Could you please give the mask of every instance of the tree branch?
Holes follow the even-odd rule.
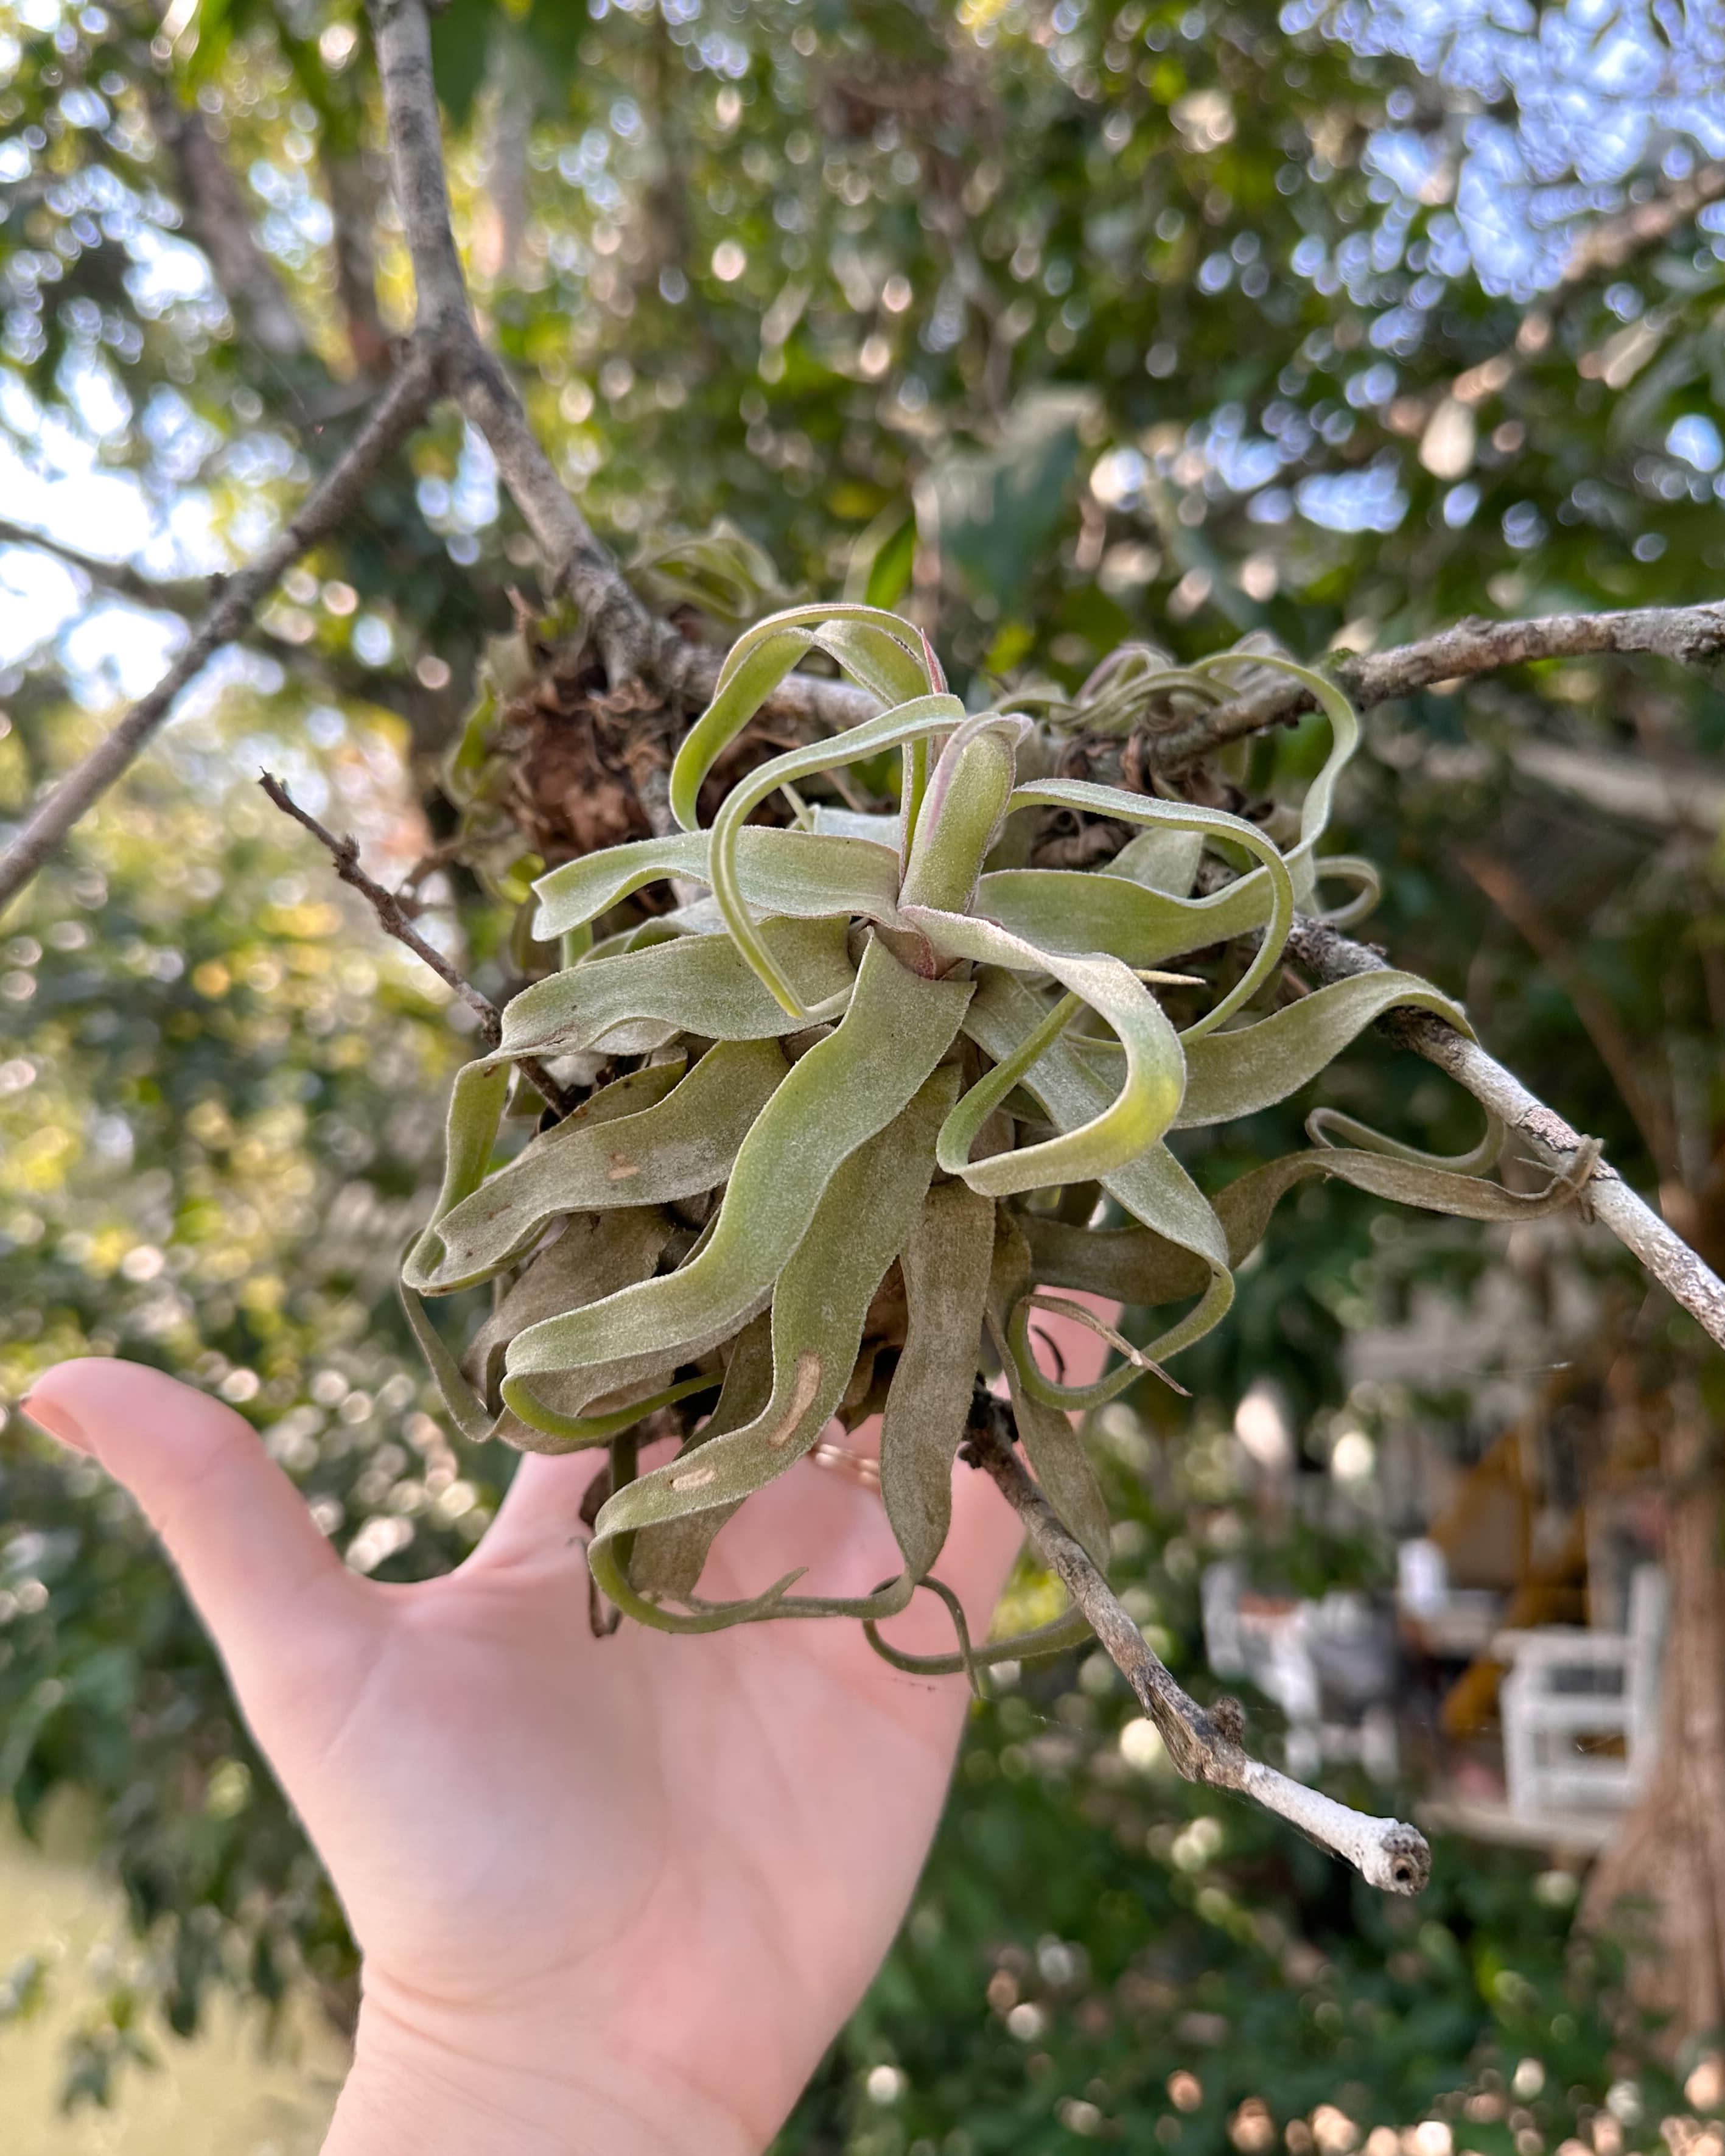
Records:
[[[126,562],[108,562],[85,553],[52,535],[0,518],[0,545],[40,551],[53,557],[100,588],[141,607],[190,617],[208,606],[217,588],[208,576],[156,582]]]
[[[1683,608],[1568,614],[1501,623],[1466,622],[1417,643],[1376,654],[1337,659],[1329,670],[1356,704],[1365,709],[1436,685],[1555,657],[1646,653],[1697,669],[1725,659],[1725,601]],[[1051,769],[1079,743],[1092,775],[1123,783],[1130,769],[1172,775],[1235,741],[1295,720],[1316,706],[1308,693],[1297,684],[1278,676],[1168,731],[1137,730],[1124,750],[1117,737],[1085,735],[1083,706],[1070,708],[1045,731],[1046,754]],[[762,706],[764,717],[832,732],[861,723],[880,708],[867,692],[841,680],[793,672]],[[694,698],[711,693],[724,654],[711,647],[685,644],[677,685]]]
[[[439,745],[428,737],[428,693],[413,682],[338,654],[311,649],[261,624],[237,636],[235,642],[315,685],[320,694],[364,699],[395,712],[408,721],[417,747]],[[171,613],[187,621],[196,620],[221,593],[222,578],[209,576],[157,581],[127,563],[110,562],[86,554],[50,535],[0,518],[0,545],[43,551],[116,597],[144,608]]]
[[[1687,667],[1701,667],[1725,657],[1725,601],[1682,608],[1568,613],[1508,622],[1467,621],[1416,643],[1378,654],[1337,659],[1327,670],[1357,706],[1366,708],[1450,680],[1549,659],[1604,654],[1652,654]],[[1295,719],[1316,706],[1309,691],[1286,679],[1272,679],[1170,730],[1136,732],[1127,755],[1135,752],[1144,767],[1166,774],[1184,768],[1220,747]],[[1081,730],[1081,710],[1069,722],[1069,731]]]
[[[1382,1022],[1390,1036],[1449,1073],[1556,1169],[1571,1169],[1587,1141],[1484,1050],[1434,1014],[1398,1011]],[[1582,1188],[1582,1202],[1721,1347],[1725,1347],[1725,1281],[1634,1192],[1615,1168],[1599,1159]],[[1297,916],[1286,948],[1289,956],[1317,979],[1327,983],[1385,968],[1382,957],[1321,922]]]
[[[555,578],[571,589],[614,682],[647,675],[671,694],[698,693],[705,675],[699,654],[642,603],[576,507],[531,433],[514,387],[475,333],[451,225],[424,0],[371,0],[396,182],[416,276],[419,312],[413,347],[361,434],[275,544],[227,582],[162,681],[125,715],[110,735],[40,805],[0,859],[0,906],[17,892],[167,717],[175,698],[218,648],[241,633],[284,569],[348,513],[368,476],[424,414],[438,386],[446,388],[485,437]],[[182,158],[223,288],[244,301],[260,342],[274,351],[304,350],[303,339],[250,230],[233,175],[196,115],[166,101],[157,105],[157,125]]]
[[[332,251],[338,297],[354,361],[362,375],[379,379],[389,372],[391,343],[379,312],[371,228],[376,192],[360,145],[337,147],[325,133],[320,160],[334,226]]]
[[[453,232],[426,11],[422,0],[368,0],[398,199],[416,277],[418,332],[439,351],[444,385],[491,448],[501,475],[532,531],[555,583],[568,588],[601,654],[612,685],[644,676],[674,691],[683,690],[691,673],[690,647],[643,603],[563,486],[531,429],[514,385],[476,334]]]
[[[259,244],[238,179],[196,107],[181,105],[164,83],[151,95],[150,106],[152,127],[180,166],[182,189],[192,234],[209,260],[216,281],[244,326],[261,349],[279,360],[298,359],[308,352],[307,341],[277,272]]]
[[[1024,1468],[1011,1443],[1009,1409],[991,1397],[978,1401],[967,1437],[967,1457],[992,1478],[1019,1516],[1039,1554],[1060,1580],[1122,1672],[1163,1740],[1172,1762],[1183,1779],[1251,1797],[1330,1852],[1354,1865],[1369,1885],[1405,1896],[1420,1892],[1430,1876],[1430,1853],[1424,1836],[1410,1825],[1358,1813],[1250,1757],[1238,1740],[1244,1723],[1235,1703],[1232,1713],[1207,1712],[1190,1697],[1153,1651],[1097,1568]]]
[[[244,632],[257,608],[293,561],[351,515],[375,470],[421,418],[434,393],[433,362],[424,350],[415,350],[404,362],[354,441],[271,545],[251,563],[229,578],[160,682],[130,709],[93,752],[53,788],[0,857],[0,907],[15,896],[79,820],[120,776],[169,716],[179,691],[197,676],[216,651]]]
[[[367,900],[385,933],[401,943],[440,978],[476,1014],[486,1050],[495,1050],[501,1037],[501,1014],[490,998],[465,979],[416,929],[398,895],[384,889],[360,866],[358,843],[351,834],[339,839],[295,801],[273,773],[260,773],[259,786],[271,802],[316,838],[330,853],[337,876]],[[569,1113],[575,1104],[536,1058],[517,1058],[518,1067],[559,1116]]]

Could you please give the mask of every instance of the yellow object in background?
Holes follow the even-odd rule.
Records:
[[[86,2106],[68,2115],[59,2108],[66,2043],[90,2000],[81,1974],[88,1957],[124,1932],[120,1897],[84,1864],[28,1844],[10,1825],[0,1825],[0,1971],[34,1949],[58,1948],[50,1999],[37,2015],[0,2028],[0,2116],[5,2118],[5,2156],[316,2156],[348,2063],[345,2046],[314,2009],[289,2015],[287,2029],[270,2055],[262,2050],[260,2015],[241,2015],[227,1999],[214,1999],[204,2032],[189,2044],[150,2031],[162,2066],[123,2068],[116,2106],[109,2111]]]

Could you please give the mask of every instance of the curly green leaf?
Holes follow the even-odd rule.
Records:
[[[602,1046],[617,1055],[649,1053],[681,1032],[717,1041],[779,1037],[809,1019],[793,1022],[726,938],[677,939],[615,958],[586,962],[523,988],[504,1009],[501,1045],[489,1060],[498,1063],[522,1055],[553,1055]],[[812,1009],[845,994],[853,979],[845,920],[768,921],[760,931],[775,964]]]
[[[603,1591],[625,1610],[661,1629],[706,1631],[764,1614],[857,1614],[855,1599],[804,1599],[787,1607],[781,1591],[683,1615],[645,1599],[624,1575],[614,1547],[619,1537],[747,1498],[803,1456],[832,1417],[854,1368],[870,1302],[910,1232],[932,1173],[932,1139],[957,1088],[957,1070],[935,1071],[899,1116],[850,1155],[831,1178],[805,1235],[778,1280],[773,1312],[773,1384],[766,1406],[752,1421],[641,1477],[608,1501],[597,1522],[588,1563]]]
[[[896,850],[865,839],[751,826],[739,834],[737,860],[738,886],[746,902],[764,913],[804,918],[846,914],[891,921],[896,911],[898,882]],[[711,834],[696,830],[603,850],[554,870],[534,883],[540,903],[533,932],[542,940],[579,928],[652,883],[674,878],[707,884]]]
[[[975,917],[907,906],[902,916],[944,955],[1022,971],[1046,972],[1081,998],[1114,1029],[1124,1052],[1124,1073],[1117,1092],[1095,1116],[1056,1138],[972,1163],[968,1152],[978,1129],[1009,1088],[996,1077],[984,1079],[959,1106],[940,1142],[940,1165],[985,1194],[998,1197],[1050,1184],[1101,1178],[1158,1140],[1178,1112],[1185,1081],[1180,1040],[1156,1001],[1127,966],[1104,953],[1076,957],[1045,951]]]
[[[806,1024],[807,1014],[798,1001],[799,990],[779,963],[750,911],[742,885],[737,859],[741,834],[747,816],[778,787],[888,748],[951,731],[964,721],[963,706],[949,695],[929,695],[913,700],[843,733],[806,748],[788,752],[758,767],[731,790],[714,822],[709,859],[711,886],[739,949],[775,998],[794,1016]],[[829,843],[813,833],[817,844]]]
[[[1160,829],[1183,829],[1211,839],[1229,839],[1261,863],[1269,895],[1268,924],[1257,952],[1239,983],[1182,1037],[1196,1040],[1219,1025],[1253,995],[1278,963],[1293,921],[1295,888],[1280,850],[1258,827],[1240,818],[1185,803],[1150,799],[1111,787],[1082,781],[1052,779],[1014,789],[1013,807],[1058,807]]]
[[[548,1220],[564,1214],[656,1206],[714,1188],[727,1177],[739,1147],[790,1066],[776,1040],[719,1043],[677,1084],[680,1067],[670,1065],[656,1090],[669,1096],[616,1119],[594,1119],[584,1111],[531,1140],[523,1152],[440,1219],[408,1262],[408,1284],[424,1294],[444,1294],[485,1279],[529,1249]],[[648,1103],[661,1070],[650,1068],[606,1090],[612,1094],[634,1086]],[[440,1246],[435,1264],[422,1262],[426,1242]]]
[[[909,1318],[905,1347],[892,1378],[883,1419],[880,1451],[881,1495],[887,1517],[904,1559],[906,1584],[920,1581],[938,1559],[951,1522],[951,1471],[968,1417],[992,1265],[995,1232],[993,1202],[959,1183],[943,1184],[930,1192],[902,1254]]]
[[[510,1348],[503,1398],[527,1422],[543,1416],[529,1380],[542,1373],[588,1369],[597,1392],[624,1383],[670,1348],[713,1346],[752,1315],[806,1233],[819,1199],[843,1160],[901,1112],[948,1051],[971,995],[968,983],[924,981],[909,973],[876,942],[865,952],[845,1019],[796,1064],[757,1119],[738,1152],[718,1215],[702,1245],[679,1270],[518,1335]]]

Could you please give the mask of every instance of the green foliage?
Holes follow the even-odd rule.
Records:
[[[1191,663],[1254,627],[1316,654],[1339,633],[1389,644],[1466,615],[1714,597],[1724,567],[1710,424],[1721,275],[1715,209],[1559,276],[1571,243],[1678,180],[1711,119],[1712,76],[1692,49],[1707,18],[1622,10],[1614,34],[1639,41],[1635,87],[1599,80],[1610,38],[1574,54],[1562,100],[1543,96],[1544,27],[1397,4],[1292,14],[1257,2],[957,9],[825,0],[731,9],[454,3],[436,25],[458,213],[489,330],[521,384],[535,425],[597,524],[719,630],[820,589],[906,608],[929,629],[966,705],[1068,701],[1121,641]],[[318,861],[244,799],[266,759],[305,791],[290,749],[345,712],[343,814],[390,836],[401,746],[377,747],[376,708],[411,728],[414,776],[448,752],[487,637],[518,642],[511,588],[533,583],[531,544],[449,419],[281,590],[224,692],[218,731],[179,721],[161,760],[81,835],[66,864],[0,926],[0,1378],[13,1397],[59,1355],[119,1349],[226,1386],[324,1510],[355,1564],[429,1570],[454,1562],[506,1479],[513,1455],[455,1457],[395,1311],[394,1260],[432,1207],[430,1153],[452,1050],[445,1015],[362,916],[336,913]],[[98,603],[94,633],[64,633],[95,584],[9,544],[0,818],[13,818],[87,744],[115,696],[110,655],[196,605],[181,574],[249,553],[362,406],[367,387],[336,278],[336,244],[369,248],[386,327],[408,319],[400,237],[377,216],[334,219],[331,174],[359,157],[366,203],[380,209],[374,85],[357,8],[204,7],[162,58],[157,9],[0,7],[1,400],[9,515],[46,523],[43,482],[86,466],[121,489],[78,536],[176,579],[158,612]],[[1321,2048],[1302,1993],[1180,1897],[1199,1891],[1144,1837],[1203,1804],[1154,1775],[1132,1788],[1137,1842],[1086,1824],[1088,1770],[1019,1771],[1042,1727],[1091,1698],[1070,1671],[1043,1676],[978,1722],[927,1895],[947,1928],[914,1927],[792,2143],[861,2155],[972,2129],[1005,2147],[1065,2146],[1088,2076],[1127,2089],[1134,2046],[1167,2068],[1198,2064],[1204,2107],[1182,2128],[1218,2147],[1224,2104],[1272,2101],[1277,2125],[1356,2079],[1376,2092],[1350,2114],[1409,2120],[1486,2037],[1596,2100],[1607,2056],[1533,1868],[1441,1852],[1431,1907],[1464,1943],[1400,1985],[1363,1910],[1303,1848],[1231,1870],[1258,1830],[1230,1808],[1218,1866],[1337,1969],[1336,2004],[1351,2039],[1356,1996],[1404,2015],[1346,2061]],[[1692,808],[1707,798],[1725,709],[1716,685],[1649,663],[1585,659],[1370,715],[1331,822],[1336,842],[1381,865],[1375,934],[1642,1185],[1701,1189],[1725,1115],[1715,1046],[1725,1007],[1710,809],[1695,824],[1625,805],[1624,761],[1652,745]],[[128,1887],[137,1956],[94,2008],[83,2094],[162,2026],[189,2026],[215,1984],[268,1997],[308,1969],[338,1999],[353,1958],[326,1889],[239,1726],[212,1656],[138,1522],[13,1424],[0,1439],[0,1762],[30,1816],[69,1790],[94,1795],[107,1861]],[[1389,1210],[1332,1178],[1293,1190],[1276,1213],[1226,1323],[1185,1350],[1189,1407],[1150,1383],[1132,1397],[1173,1452],[1209,1461],[1249,1386],[1280,1386],[1310,1460],[1334,1419],[1418,1416],[1461,1449],[1527,1363],[1570,1353],[1565,1297],[1589,1293],[1602,1342],[1642,1310],[1640,1284],[1596,1246],[1567,1238],[1562,1273],[1497,1231]],[[1299,1146],[1311,1096],[1444,1154],[1475,1143],[1472,1106],[1367,1033],[1295,1100],[1175,1134],[1190,1174],[1219,1193]],[[1077,1939],[1113,1982],[1159,1925],[1173,1942],[1141,2033],[1020,2043],[984,2012],[993,1953]],[[1527,1291],[1534,1344],[1440,1395],[1353,1383],[1349,1343],[1435,1295],[1490,1302]],[[264,350],[242,293],[223,292],[174,115],[216,142],[307,347]],[[1327,748],[1322,721],[1219,760],[1216,798],[1230,812],[1307,785]],[[472,732],[481,876],[519,899],[535,859],[498,808],[508,776],[486,716]],[[498,911],[463,877],[427,887],[454,906],[471,972],[500,1001],[521,984]],[[1266,1575],[1316,1592],[1383,1557],[1363,1533],[1341,1544],[1305,1529],[1260,1555]],[[1516,865],[1552,930],[1557,969],[1537,960],[1461,866],[1463,851]],[[1577,1013],[1590,990],[1645,1068],[1672,1127],[1638,1123]],[[1209,1548],[1211,1486],[1144,1513],[1150,1563]],[[1512,1968],[1577,2026],[1563,2043],[1505,2020],[1488,1978]],[[686,537],[729,521],[784,588],[742,603],[735,557]],[[983,910],[1034,942],[1048,932],[1034,892],[1004,865]],[[1152,881],[1127,903],[1130,963],[1164,963]],[[1634,1352],[1678,1366],[1693,1351],[1675,1322],[1647,1310]],[[1229,2020],[1224,2078],[1178,2032],[1182,2015]],[[916,2113],[868,2100],[861,2070],[897,2060]],[[1071,429],[1043,464],[1013,447],[1066,411]],[[1148,1575],[1188,1628],[1191,1580]],[[1630,2142],[1646,2142],[1666,2100],[1650,2085]]]

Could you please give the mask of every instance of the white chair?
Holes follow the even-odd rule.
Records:
[[[1624,1810],[1644,1784],[1656,1746],[1661,1666],[1669,1600],[1668,1583],[1658,1565],[1637,1566],[1630,1582],[1626,1630],[1620,1633],[1556,1625],[1499,1632],[1491,1644],[1493,1658],[1511,1665],[1500,1691],[1509,1808],[1529,1821],[1565,1810]],[[1585,1749],[1586,1739],[1615,1741],[1610,1752]]]
[[[1503,1610],[1505,1596],[1490,1590],[1457,1589],[1450,1584],[1448,1560],[1441,1546],[1427,1537],[1401,1541],[1398,1547],[1398,1609],[1410,1642],[1426,1655],[1449,1659],[1471,1660],[1487,1648]]]

